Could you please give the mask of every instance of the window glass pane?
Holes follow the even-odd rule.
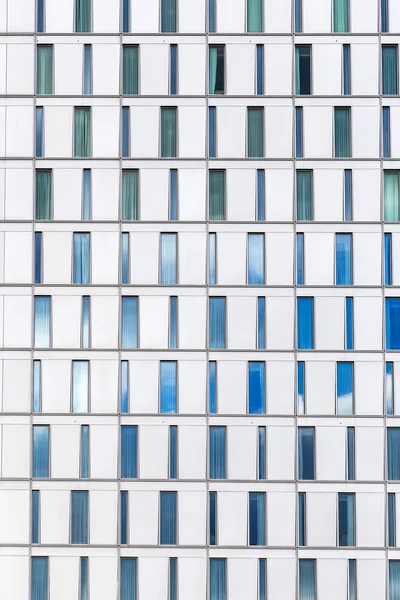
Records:
[[[339,526],[338,538],[339,540],[339,546],[355,546],[355,533],[354,510],[354,494],[339,493],[338,502]]]
[[[138,217],[138,172],[134,170],[122,170],[122,220],[136,220]]]
[[[41,158],[43,155],[43,107],[38,106],[36,109],[36,157]]]
[[[128,106],[123,106],[122,109],[122,157],[126,158],[130,156],[130,110]]]
[[[305,362],[297,362],[297,390],[298,412],[299,415],[305,415]]]
[[[313,349],[313,298],[307,298],[303,297],[297,299],[297,325],[298,329],[297,333],[298,349]]]
[[[347,350],[353,350],[353,297],[346,297],[345,311],[346,313],[345,317],[346,321],[345,340]]]
[[[129,393],[128,395],[129,378],[128,361],[121,361],[121,413],[125,414],[129,412]]]
[[[263,21],[262,0],[247,0],[247,32],[263,32]]]
[[[35,348],[50,348],[50,297],[42,296],[35,296],[34,303],[35,312],[34,323],[34,342]]]
[[[130,0],[123,0],[123,24],[122,31],[125,33],[129,32],[130,26],[129,28],[130,16]]]
[[[128,284],[129,282],[129,233],[122,233],[122,262],[121,266],[122,270],[121,277],[121,284]]]
[[[32,512],[31,516],[32,520],[31,527],[32,531],[31,532],[32,544],[39,544],[39,504],[40,492],[36,490],[32,490]]]
[[[312,216],[312,171],[307,171],[298,170],[296,173],[297,206],[297,221],[311,221],[313,217]]]
[[[385,232],[384,237],[384,269],[385,285],[391,285],[391,234]]]
[[[89,361],[72,361],[72,412],[85,413],[89,412]]]
[[[257,302],[257,349],[265,349],[265,297],[258,297]]]
[[[306,534],[305,536],[306,528],[306,493],[299,493],[298,496],[299,523],[299,546],[306,546]]]
[[[177,234],[173,233],[161,233],[161,284],[177,284]]]
[[[120,559],[120,600],[137,600],[137,580],[137,558],[129,558],[125,557]]]
[[[262,426],[263,427],[258,427],[258,479],[262,480],[266,478],[266,427]]]
[[[254,546],[265,546],[265,493],[249,493],[249,545]]]
[[[381,30],[384,34],[384,32],[388,32],[388,0],[381,0]]]
[[[31,558],[31,600],[48,600],[48,557],[35,557],[37,556]]]
[[[211,171],[209,173],[209,210],[210,220],[225,220],[225,171]]]
[[[53,46],[37,46],[37,94],[53,94]]]
[[[395,507],[395,493],[388,493],[388,547],[395,547],[396,543],[396,521],[395,514],[396,516]],[[399,590],[400,592],[400,587]]]
[[[350,72],[351,74],[350,67],[350,45],[346,44],[343,47],[343,95],[351,95],[351,77]]]
[[[170,558],[169,561],[169,596],[168,600],[177,600],[177,558]]]
[[[89,478],[89,425],[82,425],[81,428],[81,472],[80,474],[81,478]]]
[[[91,5],[91,0],[75,0],[75,32],[91,32],[91,22],[92,18],[91,13],[92,6]]]
[[[177,426],[171,425],[169,428],[169,479],[177,479],[177,457],[178,459],[177,452]]]
[[[177,94],[177,45],[171,45],[170,48],[170,94],[173,95]]]
[[[83,296],[82,299],[82,342],[81,344],[82,348],[90,348],[90,296]]]
[[[388,464],[388,480],[400,480],[400,428],[387,428],[387,442]]]
[[[259,591],[258,600],[267,600],[267,560],[261,557],[258,562],[259,562]]]
[[[121,507],[120,537],[120,544],[127,544],[128,524],[128,491],[121,491],[120,495]]]
[[[248,158],[258,158],[263,157],[264,153],[263,149],[264,145],[263,137],[264,121],[263,107],[253,107],[248,109]]]
[[[224,94],[225,68],[225,50],[224,46],[209,46],[209,95],[218,94]]]
[[[303,107],[296,107],[296,113],[295,111],[296,119],[296,158],[303,158]]]
[[[42,232],[36,232],[35,235],[35,273],[34,278],[35,284],[40,284],[42,281]]]
[[[209,158],[216,158],[216,107],[209,107]]]
[[[88,600],[88,557],[81,557],[80,562],[80,600]]]
[[[349,579],[349,600],[356,600],[357,597],[356,592],[356,560],[354,559],[349,559],[348,571]]]
[[[226,600],[226,559],[214,558],[210,558],[210,600]]]
[[[128,95],[134,95],[138,94],[138,46],[128,45],[123,45],[123,94]]]
[[[264,285],[264,261],[265,249],[264,234],[248,234],[248,285]]]
[[[225,427],[210,427],[210,479],[225,479]]]
[[[92,49],[91,45],[84,45],[84,86],[83,93],[86,95],[92,94]]]
[[[299,476],[299,480],[315,480],[314,454],[314,434],[315,436],[314,428],[308,427],[300,427],[298,430],[298,454]]]
[[[33,425],[33,478],[49,478],[49,426],[45,426]]]
[[[315,560],[311,559],[299,559],[299,600],[315,600],[316,597],[315,592]]]
[[[209,285],[215,285],[216,283],[216,233],[210,233],[209,236]]]
[[[122,348],[138,348],[138,304],[137,297],[122,297],[122,335],[121,344]]]
[[[334,32],[349,32],[349,11],[348,0],[333,0],[333,16]]]
[[[36,201],[35,220],[51,220],[51,207],[52,185],[52,171],[48,170],[36,170]]]
[[[176,492],[160,492],[160,545],[174,545],[177,543],[176,538]]]
[[[345,170],[344,173],[345,177],[344,186],[344,221],[352,221],[352,170]]]
[[[398,68],[397,64],[398,60],[397,56],[398,54],[397,46],[383,46],[382,47],[382,95],[398,95]]]
[[[256,89],[257,95],[263,95],[264,91],[264,45],[257,45],[257,57],[256,74],[257,78],[256,85]]]
[[[217,376],[216,361],[210,361],[209,364],[209,413],[214,415],[217,411],[217,384],[216,380]]]
[[[170,297],[169,318],[169,349],[177,349],[177,297],[173,296],[174,297]]]
[[[177,27],[176,8],[176,0],[161,0],[161,32],[176,32]]]
[[[41,412],[41,360],[34,360],[33,363],[33,413],[37,413]]]
[[[210,297],[209,302],[209,348],[225,348],[225,298]]]
[[[385,383],[386,403],[386,414],[390,415],[394,415],[394,407],[393,394],[394,390],[393,383],[393,362],[386,362],[386,379]]]
[[[295,32],[298,33],[302,32],[302,0],[295,0]]]
[[[215,32],[215,0],[209,0],[209,13],[208,11],[209,19],[209,32],[211,33]]]
[[[354,427],[348,427],[347,430],[347,479],[350,481],[355,480],[355,431]]]
[[[400,560],[389,560],[389,600],[399,600],[400,596]]]
[[[91,131],[90,108],[84,107],[75,108],[75,132],[74,155],[76,157],[90,157],[91,149]]]
[[[299,232],[296,236],[296,256],[297,278],[297,285],[304,285],[304,234]]]
[[[399,171],[384,171],[384,221],[399,221]]]
[[[382,107],[382,118],[383,138],[382,142],[383,146],[382,151],[383,149],[383,158],[390,158],[390,107]]]
[[[258,170],[257,173],[257,221],[264,221],[265,219],[265,170]]]
[[[171,108],[161,107],[161,157],[177,157],[177,142],[176,144],[177,136],[176,126],[177,118],[177,109],[173,107]]]
[[[249,405],[248,409],[250,414],[265,414],[265,362],[248,362],[248,383]]]
[[[335,157],[340,158],[347,157],[351,157],[351,113],[349,108],[334,108],[335,122]]]
[[[178,219],[177,210],[178,212],[178,174],[177,169],[170,169],[170,196],[169,219],[173,221]]]
[[[161,361],[160,366],[160,413],[177,413],[177,363],[172,361]]]
[[[121,478],[137,478],[137,426],[121,426]]]
[[[352,285],[352,238],[351,234],[336,234],[336,285]]]
[[[296,95],[311,95],[311,46],[296,46],[295,58],[296,60]]]
[[[209,509],[210,531],[210,545],[217,545],[216,531],[217,533],[217,492],[209,492]]]
[[[90,220],[91,216],[91,169],[83,169],[83,197],[82,216],[83,220]]]
[[[391,350],[396,350],[400,349],[400,299],[394,298],[386,298],[386,349]]]
[[[74,233],[73,239],[74,241],[74,248],[73,281],[74,284],[90,284],[90,233]]]
[[[37,0],[37,32],[44,32],[44,0]]]

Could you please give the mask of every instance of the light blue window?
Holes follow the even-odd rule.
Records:
[[[302,0],[295,0],[295,33],[301,33],[302,31]]]
[[[265,531],[266,527],[265,520],[265,493],[255,493],[249,492],[249,546],[265,546]]]
[[[82,335],[81,348],[90,348],[90,296],[82,296]]]
[[[177,543],[176,538],[177,521],[176,520],[177,494],[176,492],[160,492],[160,545],[174,545]]]
[[[138,301],[137,297],[130,297],[126,296],[122,298],[122,328],[121,345],[123,349],[138,348]]]
[[[161,263],[160,284],[177,284],[177,233],[161,233]]]
[[[315,571],[315,559],[299,559],[299,600],[315,600],[316,596]]]
[[[257,170],[257,221],[264,221],[265,219],[265,170]]]
[[[75,32],[91,32],[92,10],[92,0],[75,0]]]
[[[121,361],[121,413],[125,414],[129,412],[129,361]]]
[[[384,33],[388,32],[388,0],[381,0],[381,32]]]
[[[33,363],[33,413],[37,413],[41,412],[41,360],[34,360]]]
[[[339,493],[338,498],[338,536],[339,546],[355,546],[355,498],[354,494],[344,493]]]
[[[337,362],[337,414],[346,415],[354,414],[353,393],[353,363],[349,362]]]
[[[160,413],[171,413],[173,414],[177,412],[177,362],[173,361],[160,361]]]
[[[176,169],[170,169],[170,180],[169,213],[169,220],[174,221],[178,219],[178,173]]]
[[[313,427],[298,427],[298,476],[299,480],[315,480],[315,460],[314,456],[315,436],[315,431]]]
[[[295,48],[295,87],[296,95],[311,95],[311,46],[307,46],[297,45]]]
[[[257,302],[257,349],[265,349],[265,297],[258,297]]]
[[[35,220],[51,220],[52,196],[52,170],[36,170],[36,189],[35,216]]]
[[[299,546],[306,546],[306,494],[303,492],[298,494],[298,502],[299,518],[298,525],[299,529],[298,534],[298,542]]]
[[[299,350],[304,350],[313,349],[313,298],[303,297],[297,299],[297,342]]]
[[[347,480],[351,481],[355,480],[355,427],[348,427],[347,430]]]
[[[44,0],[37,0],[37,32],[40,33],[44,32]]]
[[[250,158],[262,158],[264,155],[264,111],[263,107],[249,107],[247,111],[247,116],[248,120],[247,127],[247,156]]]
[[[83,169],[83,191],[82,214],[82,220],[90,220],[91,216],[91,169]]]
[[[130,0],[123,0],[123,14],[122,19],[123,23],[122,24],[122,29],[123,33],[128,33],[130,29],[129,25],[130,23]]]
[[[353,350],[353,298],[347,296],[345,306],[345,344],[346,350]]]
[[[388,547],[396,547],[396,510],[395,505],[396,501],[395,497],[395,493],[388,493],[387,497],[388,503]]]
[[[388,480],[400,480],[400,428],[387,428],[387,443],[388,465]]]
[[[34,301],[34,310],[35,314],[34,319],[34,342],[35,348],[50,348],[50,323],[51,309],[50,304],[51,298],[47,296],[35,296]]]
[[[390,46],[388,45],[382,45],[382,95],[398,95],[398,49],[397,45]]]
[[[296,107],[296,158],[302,158],[303,156],[303,107]]]
[[[386,362],[386,375],[385,384],[386,406],[386,415],[394,415],[394,398],[393,396],[394,392],[393,369],[393,362]]]
[[[35,557],[37,556],[31,558],[31,600],[48,600],[48,557]]]
[[[248,234],[248,285],[264,285],[264,267],[265,245],[264,234]]]
[[[384,233],[384,267],[385,285],[391,285],[392,283],[391,255],[392,238],[390,233]]]
[[[176,157],[177,155],[177,107],[161,107],[161,157],[167,158]]]
[[[400,299],[396,298],[386,298],[386,350],[400,350]]]
[[[389,560],[389,600],[400,600],[400,560]]]
[[[349,559],[348,566],[348,573],[349,581],[348,579],[349,593],[349,599],[347,600],[356,600],[357,596],[356,587],[356,560],[354,559]]]
[[[209,107],[209,158],[216,158],[216,107]]]
[[[161,0],[161,32],[170,33],[176,32],[177,28],[177,17],[176,0]]]
[[[89,361],[72,361],[72,412],[77,413],[89,413]]]
[[[213,349],[221,348],[225,348],[225,311],[226,299],[222,297],[209,297],[209,347]]]
[[[80,562],[80,600],[88,600],[88,557],[81,557]]]
[[[248,362],[248,410],[249,414],[265,414],[265,362]]]
[[[399,221],[399,203],[399,171],[384,171],[384,221]]]
[[[120,600],[137,600],[137,559],[129,557],[120,558]]]
[[[209,520],[210,526],[209,524],[210,529],[209,533],[210,539],[209,544],[212,546],[217,544],[217,492],[209,492]]]
[[[258,571],[259,579],[258,588],[259,592],[258,596],[258,600],[267,600],[267,560],[264,558],[260,558],[258,561],[259,566]]]
[[[257,45],[256,49],[257,51],[256,57],[257,55],[256,75],[257,79],[256,84],[256,89],[257,95],[264,95],[264,45]]]
[[[345,170],[344,173],[344,221],[351,221],[352,219],[352,170]]]
[[[349,0],[333,0],[333,24],[334,28],[333,31],[341,33],[349,31]]]
[[[390,132],[390,107],[384,106],[382,109],[382,134],[383,138],[382,141],[383,149],[382,147],[383,154],[383,158],[390,158],[391,154],[390,145],[391,145]]]
[[[122,220],[137,220],[138,216],[138,203],[139,205],[138,196],[139,192],[138,187],[138,171],[134,170],[122,170]]]
[[[343,47],[343,95],[351,95],[351,64],[350,62],[351,58],[350,49],[350,45],[346,44]]]
[[[266,426],[262,426],[258,428],[258,479],[262,480],[266,479]]]
[[[170,45],[170,95],[177,95],[177,51],[178,53],[177,45]]]
[[[210,220],[225,220],[225,171],[209,170],[209,216]]]
[[[226,439],[226,427],[220,427],[212,426],[210,429],[210,464],[209,468],[210,472],[210,479],[225,479],[225,471]]]
[[[209,236],[209,285],[216,285],[216,233],[210,233]]]
[[[39,514],[40,496],[40,492],[37,490],[33,490],[31,498],[32,498],[31,517],[32,521],[31,528],[31,540],[32,544],[39,544]]]
[[[129,233],[124,232],[126,233],[122,233],[122,263],[121,284],[129,284]]]
[[[176,296],[172,296],[169,300],[169,349],[177,349],[177,318],[178,320],[177,311],[177,306],[178,300]]]
[[[335,158],[344,158],[351,157],[351,109],[347,107],[343,108],[334,107],[335,134]]]
[[[226,559],[216,558],[210,558],[210,600],[226,600]]]
[[[209,23],[209,32],[214,34],[215,30],[216,13],[215,4],[216,0],[209,0],[209,7],[208,11]]]
[[[336,285],[352,285],[352,238],[351,234],[336,234]]]
[[[130,156],[130,116],[129,107],[124,106],[122,109],[122,158],[126,158]]]
[[[71,491],[71,544],[88,544],[88,491]]]
[[[297,362],[297,395],[298,415],[305,415],[305,362]]]
[[[263,31],[263,7],[262,0],[247,0],[247,32],[250,33],[254,32],[259,33]]]
[[[296,257],[297,279],[297,285],[304,285],[304,233],[296,233]]]
[[[137,477],[137,426],[121,426],[121,479],[133,479]]]
[[[42,283],[42,232],[36,232],[35,235],[35,277],[34,275],[35,284],[39,284]]]
[[[216,361],[210,361],[209,364],[209,413],[214,415],[217,411],[217,372]]]
[[[209,46],[209,94],[212,95],[225,93],[225,46]]]
[[[82,478],[89,478],[89,425],[81,425],[81,454],[80,477]]]
[[[73,238],[74,243],[73,283],[76,284],[90,284],[90,233],[74,233]]]
[[[121,515],[120,528],[120,543],[123,545],[128,543],[128,502],[129,500],[127,491],[120,491],[120,511]]]
[[[85,158],[90,157],[91,151],[91,111],[90,107],[76,107],[74,111],[75,120],[74,137],[74,157],[83,157]]]
[[[177,558],[169,558],[169,595],[168,600],[177,600]]]
[[[53,46],[49,45],[37,45],[37,65],[36,90],[38,95],[49,95],[53,93]]]
[[[88,95],[92,94],[92,45],[84,45],[84,85],[83,94]]]
[[[297,221],[311,221],[313,217],[312,199],[313,195],[313,172],[306,170],[296,170],[296,183],[297,205]]]
[[[36,109],[36,157],[40,159],[43,155],[43,107],[39,106]]]
[[[177,479],[177,461],[178,457],[177,442],[177,436],[178,434],[176,425],[171,425],[169,428],[169,479]]]

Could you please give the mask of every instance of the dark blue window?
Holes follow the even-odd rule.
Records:
[[[352,170],[345,170],[344,173],[344,221],[351,221],[352,219]]]
[[[381,0],[381,29],[382,33],[384,33],[388,32],[388,0]]]
[[[218,427],[212,426],[210,429],[210,479],[225,479],[225,464],[226,442],[226,427]]]
[[[302,0],[295,0],[295,32],[297,33],[301,33],[302,31]]]
[[[257,304],[257,349],[265,349],[265,297],[258,297]]]
[[[352,238],[351,234],[336,234],[336,285],[352,285]]]
[[[128,491],[121,491],[120,496],[121,505],[120,506],[121,515],[120,532],[120,544],[127,544],[128,520]]]
[[[37,0],[37,32],[42,33],[40,32],[44,32],[44,0]]]
[[[383,106],[382,111],[382,118],[383,140],[382,139],[383,146],[383,158],[390,158],[391,154],[390,149],[390,107]]]
[[[176,538],[176,516],[177,496],[177,492],[160,492],[160,545],[174,545],[177,543]]]
[[[137,426],[121,426],[121,478],[137,478]]]
[[[313,427],[299,427],[298,432],[298,474],[299,480],[315,480],[315,462],[314,458],[315,432]]]
[[[169,428],[169,479],[177,479],[177,426],[172,424]]]
[[[347,430],[347,480],[351,481],[355,480],[355,427],[348,427]]]
[[[395,497],[395,493],[388,493],[388,547],[395,547],[396,543],[396,521],[395,514],[396,516],[395,501],[396,503]]]
[[[209,492],[209,504],[210,536],[210,545],[216,545],[217,541],[216,540],[217,518],[217,492]]]
[[[393,383],[393,362],[386,362],[386,379],[385,383],[386,383],[385,387],[386,401],[386,414],[393,415],[394,413],[393,390],[394,392]]]
[[[345,341],[347,350],[353,350],[353,298],[347,296],[345,306]]]
[[[355,546],[355,540],[355,499],[354,494],[343,493],[339,493],[338,504],[338,528],[339,532],[338,536],[339,540],[339,546]]]
[[[214,415],[217,411],[217,385],[216,381],[217,377],[216,361],[210,361],[209,364],[209,413]]]
[[[128,413],[129,397],[129,392],[128,394],[129,386],[129,371],[128,367],[129,365],[128,361],[121,361],[121,413],[125,414]]]
[[[130,153],[129,149],[130,143],[129,135],[130,127],[130,122],[129,107],[122,107],[122,157],[129,157]]]
[[[177,45],[171,45],[170,48],[170,95],[176,95],[177,93]]]
[[[264,45],[257,45],[257,61],[256,70],[257,78],[256,87],[257,95],[263,95],[264,91]]]
[[[122,31],[125,33],[129,32],[130,9],[130,0],[123,0],[123,18]]]
[[[36,232],[35,235],[35,284],[40,284],[42,281],[42,232]]]
[[[265,493],[249,493],[249,546],[265,546]]]
[[[298,496],[299,523],[299,546],[306,546],[306,534],[305,536],[306,528],[306,493],[299,493]]]
[[[386,350],[400,350],[400,298],[386,298]]]
[[[160,366],[160,413],[177,413],[177,362],[173,361],[161,361]]]
[[[225,298],[221,297],[210,297],[209,302],[210,313],[209,322],[209,347],[214,349],[219,348],[225,348]]]
[[[297,285],[304,285],[304,234],[299,232],[296,236],[296,256],[297,278]]]
[[[390,233],[384,233],[384,265],[385,285],[391,285],[392,281],[391,272],[391,243],[392,241]]]
[[[349,362],[337,362],[337,414],[346,415],[354,414],[353,397],[353,363]]]
[[[214,34],[215,30],[215,0],[209,0],[209,12],[208,10],[209,18],[209,32]]]
[[[178,208],[177,206],[178,202],[177,197],[177,189],[178,185],[177,178],[177,169],[170,169],[170,197],[169,216],[169,220],[173,221],[177,220],[177,212]]]
[[[265,219],[265,170],[258,170],[257,173],[257,221],[264,221]]]
[[[298,415],[305,415],[305,362],[297,362],[297,389],[298,411]]]
[[[350,53],[350,45],[345,44],[347,45],[343,45],[343,95],[351,95],[351,76]]]
[[[303,156],[303,107],[296,107],[296,158],[302,158]]]
[[[39,512],[40,492],[37,490],[33,490],[32,493],[32,534],[31,532],[32,540],[32,544],[39,544]]]
[[[262,480],[266,478],[266,427],[262,426],[258,428],[258,479]]]
[[[33,425],[33,478],[49,478],[49,426],[43,425]]]
[[[36,110],[36,157],[39,158],[43,156],[43,107],[37,107]]]
[[[313,298],[302,297],[297,299],[297,328],[298,350],[304,349],[305,350],[313,348]]]
[[[209,158],[216,158],[216,107],[209,107]]]
[[[265,362],[248,362],[248,386],[249,404],[248,408],[249,414],[265,414]]]

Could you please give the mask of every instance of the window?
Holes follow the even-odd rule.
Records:
[[[382,95],[398,95],[398,51],[397,46],[382,45]]]
[[[44,32],[44,0],[37,0],[37,32],[40,33]]]
[[[389,600],[399,600],[400,580],[400,560],[389,560]]]
[[[333,20],[334,32],[344,33],[349,31],[349,0],[333,0]]]
[[[265,362],[248,362],[248,414],[265,414]]]
[[[123,45],[123,95],[138,95],[138,58],[139,50],[137,45]]]
[[[35,261],[34,276],[34,280],[35,284],[42,284],[42,232],[35,232]]]
[[[31,544],[39,544],[39,514],[40,492],[37,490],[33,490],[31,498],[32,498],[31,517],[32,520],[31,525]]]
[[[170,45],[170,82],[169,87],[171,95],[177,95],[177,54],[178,50],[177,49],[177,45],[173,44],[175,45]]]
[[[35,296],[34,301],[34,344],[35,348],[50,348],[50,297],[44,296]]]
[[[136,600],[137,596],[137,559],[129,557],[121,557],[120,562],[120,600]]]
[[[263,31],[263,19],[262,0],[247,0],[247,33],[259,33]]]
[[[82,478],[89,478],[89,425],[81,425],[81,453],[80,476]]]
[[[226,427],[218,427],[212,426],[210,429],[210,479],[225,479],[226,477],[225,469],[226,441]]]
[[[88,491],[71,491],[71,544],[88,544]]]
[[[247,132],[248,136],[247,143],[247,154],[249,158],[262,158],[264,155],[264,137],[263,133],[264,125],[264,111],[263,107],[249,107],[247,112],[248,122]]]
[[[216,28],[215,27],[215,18],[216,14],[215,7],[215,1],[217,0],[209,0],[208,17],[209,15],[209,31],[210,33],[214,33]]]
[[[226,299],[221,297],[209,297],[209,347],[213,349],[222,348],[226,348],[225,337],[225,309]]]
[[[390,158],[391,154],[390,143],[391,145],[390,132],[390,107],[384,106],[382,109],[382,137],[383,135],[382,144],[382,150],[383,158]]]
[[[385,285],[392,285],[391,268],[391,245],[392,239],[390,233],[385,233],[384,236],[384,281]]]
[[[296,46],[295,51],[295,55],[296,63],[295,67],[296,71],[296,95],[311,95],[311,46]]]
[[[169,300],[169,349],[176,349],[177,347],[177,304],[178,300],[176,296],[171,296]]]
[[[353,348],[353,297],[347,297],[345,304],[345,346],[346,350],[352,350]]]
[[[210,546],[217,545],[217,492],[209,492],[209,520],[210,526],[209,524],[210,529],[209,534],[210,538],[209,539]]]
[[[386,409],[386,415],[394,415],[394,400],[393,396],[394,392],[393,371],[393,362],[386,362],[386,372],[385,387]]]
[[[295,0],[295,33],[301,33],[302,31],[302,0]]]
[[[174,107],[161,107],[161,157],[171,158],[177,156],[177,109]]]
[[[130,29],[129,25],[130,23],[130,0],[123,0],[123,7],[122,12],[123,10],[122,19],[122,29],[123,33],[128,33]]]
[[[354,559],[349,559],[348,566],[348,582],[349,600],[356,600],[357,596],[356,591],[356,560]]]
[[[36,109],[36,157],[39,158],[43,157],[43,107],[39,106]]]
[[[169,558],[169,595],[168,600],[177,600],[177,558]]]
[[[258,558],[258,575],[259,580],[258,585],[259,590],[258,600],[267,600],[267,559],[263,558]]]
[[[209,46],[209,95],[220,94],[225,94],[225,46]]]
[[[262,480],[266,479],[266,426],[262,426],[258,428],[258,479]]]
[[[83,348],[90,348],[90,296],[82,296],[82,323],[81,346]]]
[[[127,544],[128,536],[128,491],[121,491],[120,494],[120,544]]]
[[[51,220],[51,207],[52,185],[52,171],[48,170],[36,170],[36,196],[35,219],[38,220]]]
[[[335,158],[342,158],[351,157],[351,115],[350,108],[342,108],[334,107],[335,129]]]
[[[297,299],[297,344],[299,350],[304,350],[313,349],[313,341],[314,343],[313,334],[313,298],[302,297]]]
[[[121,361],[121,413],[125,414],[129,412],[129,365],[128,361]]]
[[[53,46],[43,46],[37,45],[37,95],[49,95],[53,93]]]
[[[177,446],[177,436],[178,434],[176,425],[170,425],[169,428],[169,479],[177,479],[177,464],[178,456],[177,451],[178,453]]]
[[[343,95],[351,95],[351,64],[350,62],[351,58],[350,49],[350,45],[344,43],[343,48]]]
[[[83,193],[82,197],[83,201],[82,204],[82,220],[90,220],[91,216],[91,169],[83,169]]]
[[[121,284],[128,284],[129,282],[129,233],[122,233],[121,256],[122,260],[121,261]]]
[[[388,493],[387,497],[388,503],[388,547],[396,547],[396,512],[395,508],[396,504],[396,497],[395,493]]]
[[[297,208],[297,221],[311,221],[313,217],[312,203],[313,185],[313,175],[312,171],[304,170],[296,170],[296,175]]]
[[[265,247],[264,234],[248,234],[248,255],[247,276],[249,285],[264,285],[264,263]]]
[[[264,546],[266,542],[265,537],[265,531],[266,527],[265,518],[265,493],[255,493],[249,492],[249,546]]]
[[[84,45],[84,69],[83,92],[84,95],[88,95],[92,94],[92,45]]]
[[[160,413],[177,413],[177,362],[171,361],[160,361]]]
[[[176,529],[177,529],[176,518],[177,492],[160,492],[160,545],[173,545],[177,544],[177,540]]]
[[[386,350],[400,350],[400,299],[396,298],[385,298],[386,308]]]
[[[351,481],[355,480],[355,427],[348,427],[347,430],[347,480]]]
[[[264,221],[265,219],[265,170],[257,170],[257,210],[256,221]]]
[[[73,236],[74,247],[73,266],[73,284],[90,284],[90,233],[74,233]]]
[[[303,492],[298,494],[298,502],[299,518],[298,525],[299,529],[298,534],[298,546],[306,546],[306,494]]]
[[[256,50],[256,91],[257,95],[263,95],[264,93],[264,45],[257,45]]]
[[[209,413],[214,415],[217,411],[217,374],[216,361],[210,361],[209,364]]]
[[[216,158],[216,107],[209,107],[209,158]]]
[[[86,600],[88,597],[88,557],[81,557],[80,560],[80,600]]]
[[[138,301],[137,297],[132,297],[124,296],[122,299],[122,324],[121,347],[125,349],[134,348],[138,348]]]
[[[296,233],[296,263],[297,281],[297,285],[304,285],[304,233]]]
[[[121,426],[121,479],[133,479],[137,477],[137,426]]]
[[[388,480],[400,480],[400,428],[387,428],[387,442],[388,464]]]
[[[177,19],[176,0],[161,0],[161,32],[168,33],[172,33],[177,31]]]
[[[41,412],[41,360],[34,360],[33,363],[33,413],[37,413]]]
[[[226,600],[226,559],[216,558],[210,558],[210,600]]]
[[[48,600],[48,557],[36,556],[31,558],[31,600]]]
[[[388,32],[388,0],[381,0],[381,32],[384,33]]]
[[[209,170],[209,216],[210,220],[225,220],[225,171]]]
[[[355,546],[355,517],[354,508],[355,510],[354,494],[342,493],[338,493],[338,542],[339,546]]]
[[[88,158],[91,154],[91,115],[89,107],[75,107],[75,131],[74,152],[74,156],[80,158]]]
[[[265,350],[265,328],[266,330],[265,321],[265,297],[258,297],[257,302],[257,349],[261,350]]]
[[[130,108],[127,106],[123,106],[122,109],[122,158],[126,158],[130,156]]]
[[[49,426],[35,425],[33,427],[33,469],[32,478],[49,478]]]
[[[209,236],[209,285],[216,285],[216,233],[210,233]]]
[[[352,234],[336,234],[336,285],[352,285]]]
[[[384,221],[399,221],[399,171],[384,171]]]
[[[161,233],[161,261],[160,284],[177,284],[177,233]]]
[[[298,474],[299,480],[315,480],[315,470],[314,447],[315,430],[311,427],[298,427],[298,466],[299,472]]]
[[[344,173],[344,221],[351,221],[352,219],[352,170],[345,170]]]
[[[72,361],[72,412],[77,413],[85,413],[89,412],[89,361]]]
[[[295,111],[296,121],[296,158],[302,158],[303,156],[303,107],[296,107]]]
[[[92,10],[92,0],[75,0],[75,30],[77,33],[86,32],[91,32]]]
[[[122,170],[122,220],[137,220],[138,216],[138,171],[134,170]]]
[[[297,362],[297,399],[298,415],[304,415],[305,413],[305,362]]]
[[[299,559],[299,600],[315,600],[316,596],[315,571],[315,559]]]
[[[170,178],[169,201],[169,220],[174,221],[178,219],[178,173],[177,169],[170,169]]]

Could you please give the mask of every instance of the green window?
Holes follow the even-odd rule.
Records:
[[[247,0],[247,33],[255,32],[255,33],[263,31],[263,21],[262,0]]]
[[[209,175],[209,220],[225,220],[225,171],[210,170]]]
[[[248,109],[248,157],[253,158],[259,158],[264,156],[263,148],[264,144],[263,142],[264,116],[262,107],[253,107]]]
[[[177,113],[177,108],[163,107],[161,109],[161,157],[176,157],[177,153],[177,133],[176,129]]]
[[[45,94],[48,95],[53,93],[53,46],[37,46],[37,94],[41,95]]]
[[[138,46],[123,45],[123,94],[128,95],[134,95],[138,94]]]
[[[122,220],[137,220],[138,216],[138,171],[134,170],[123,170],[122,175]]]
[[[333,20],[334,32],[342,33],[349,32],[349,0],[333,0]]]
[[[75,0],[75,31],[79,33],[82,32],[91,32],[92,10],[92,0]]]
[[[52,170],[36,170],[36,191],[35,214],[35,220],[51,220],[51,207],[52,185]]]

